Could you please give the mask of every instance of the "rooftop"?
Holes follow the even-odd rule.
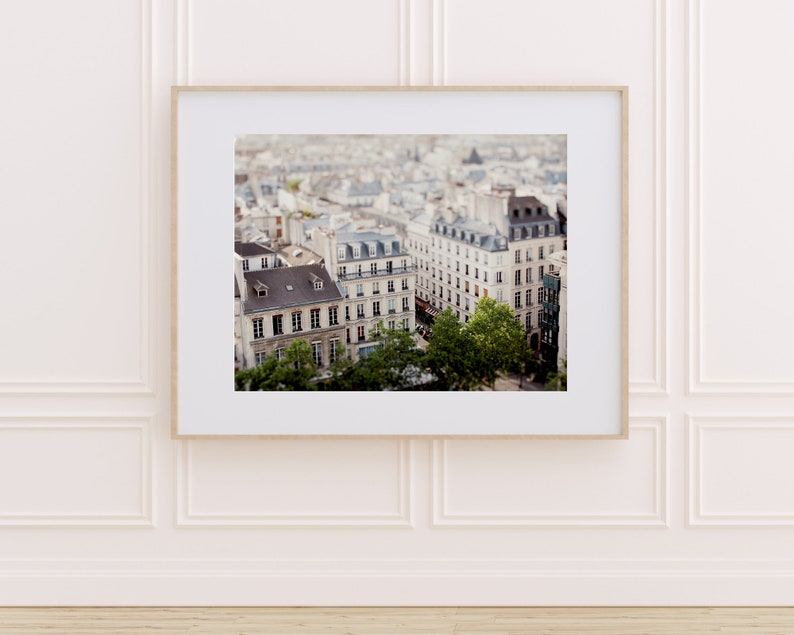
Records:
[[[301,306],[342,300],[343,296],[336,283],[332,281],[326,269],[319,264],[285,267],[244,273],[245,283],[248,289],[248,299],[244,304],[245,313]],[[259,295],[260,291],[265,295]]]

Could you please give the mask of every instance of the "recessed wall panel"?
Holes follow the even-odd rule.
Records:
[[[791,392],[794,386],[794,307],[791,298],[791,247],[794,236],[794,221],[784,191],[794,172],[794,118],[794,97],[786,71],[794,60],[794,3],[764,0],[752,3],[691,0],[691,79],[693,175],[691,181],[692,278],[693,294],[692,370],[694,391]],[[748,302],[747,311],[737,304],[738,298]]]
[[[148,420],[136,419],[57,418],[49,419],[5,419],[0,422],[0,525],[24,526],[73,525],[91,526],[118,525],[151,525],[151,450],[149,442]]]
[[[661,419],[630,423],[629,441],[606,443],[589,441],[451,440],[434,442],[434,511],[436,524],[441,526],[630,525],[664,525],[667,486],[665,424]]]
[[[183,0],[181,16],[183,38],[181,56],[185,82],[190,84],[251,85],[301,85],[398,84],[405,61],[400,52],[402,40],[398,26],[405,18],[400,0],[342,0],[331,2],[324,0],[233,0],[220,3],[212,0]]]
[[[238,525],[367,525],[410,526],[411,486],[410,441],[271,440],[213,441],[186,441],[180,449],[178,460],[180,471],[180,516],[183,524]]]
[[[0,120],[0,170],[3,186],[0,190],[0,247],[5,265],[0,270],[0,286],[3,290],[3,327],[0,331],[0,391],[58,389],[60,385],[141,383],[143,377],[142,322],[143,289],[141,226],[145,212],[145,138],[142,87],[147,71],[143,66],[144,5],[138,0],[107,2],[100,0],[34,0],[23,3],[3,3],[0,7],[0,37],[5,51],[0,64],[4,85],[3,116]],[[90,16],[91,20],[74,20],[77,15]]]
[[[750,418],[696,418],[690,421],[690,522],[694,525],[752,526],[763,525],[794,525],[794,465],[791,460],[794,449],[794,420],[768,417]]]

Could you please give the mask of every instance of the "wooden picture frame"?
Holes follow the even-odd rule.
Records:
[[[174,438],[581,438],[627,439],[627,402],[628,88],[605,86],[555,87],[174,87],[172,91],[172,432]],[[321,136],[461,135],[566,136],[566,213],[547,212],[568,222],[568,200],[573,211],[569,231],[566,227],[567,297],[567,391],[392,391],[244,392],[236,390],[231,368],[233,315],[231,291],[235,193],[234,146],[240,135]],[[311,266],[327,268],[331,281],[344,289],[328,257]],[[508,201],[520,199],[517,189],[504,195]],[[505,274],[512,275],[511,262],[505,261]],[[567,258],[568,230],[573,248]],[[513,254],[511,243],[503,252]]]

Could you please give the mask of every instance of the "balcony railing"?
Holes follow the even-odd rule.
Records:
[[[338,279],[341,281],[347,281],[355,279],[361,279],[390,276],[414,273],[416,272],[416,268],[413,264],[405,267],[393,267],[390,271],[385,269],[374,272],[366,272],[362,271],[361,273],[356,272],[338,275]]]

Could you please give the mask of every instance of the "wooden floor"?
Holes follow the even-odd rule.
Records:
[[[275,635],[304,634],[333,635],[391,635],[407,633],[448,635],[589,635],[683,635],[690,634],[755,635],[794,635],[794,608],[71,608],[0,608],[0,635],[25,635],[31,633],[74,635],[100,634],[105,635]]]

